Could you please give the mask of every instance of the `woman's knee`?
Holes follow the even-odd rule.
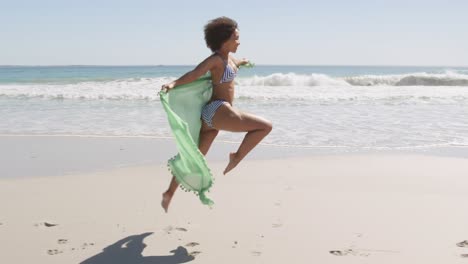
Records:
[[[272,131],[273,127],[273,125],[271,121],[267,120],[265,120],[264,126],[263,130],[264,130],[268,133],[270,133]]]

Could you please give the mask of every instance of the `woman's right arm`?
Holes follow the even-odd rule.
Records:
[[[166,92],[171,89],[177,86],[192,82],[196,80],[207,72],[211,70],[214,66],[215,61],[212,56],[210,56],[198,65],[191,71],[188,72],[176,80],[166,84],[162,85],[161,91]]]

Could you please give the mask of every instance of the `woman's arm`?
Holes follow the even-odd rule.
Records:
[[[193,70],[186,73],[182,76],[176,80],[166,84],[162,85],[161,91],[166,92],[171,89],[177,86],[192,82],[196,80],[207,72],[211,70],[214,66],[215,61],[212,56],[210,56],[194,68]]]
[[[249,61],[249,60],[245,58],[241,59],[237,59],[233,56],[230,56],[231,59],[236,65],[238,67],[242,65],[244,65],[250,62]]]

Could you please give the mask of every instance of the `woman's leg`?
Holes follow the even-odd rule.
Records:
[[[199,149],[202,154],[206,155],[214,140],[218,133],[218,130],[208,127],[202,120],[202,126],[200,132],[199,145]],[[166,213],[167,211],[172,198],[179,185],[175,177],[172,177],[170,184],[167,190],[162,195],[162,200],[161,205]]]
[[[230,153],[229,158],[229,162],[224,171],[224,175],[234,168],[263,138],[271,132],[272,128],[272,123],[264,118],[250,114],[242,112],[226,103],[219,107],[213,118],[213,123],[216,129],[234,132],[247,132],[241,144],[236,152]]]

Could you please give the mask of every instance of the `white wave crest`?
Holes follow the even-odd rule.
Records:
[[[448,86],[439,87],[433,86],[429,87],[421,86],[410,86],[406,87],[398,86],[388,86],[350,86],[346,87],[332,86],[329,87],[325,86],[316,87],[298,86],[291,87],[287,86],[278,86],[274,87],[262,86],[241,86],[237,89],[236,94],[240,100],[257,101],[271,101],[277,103],[289,103],[293,102],[298,103],[327,104],[341,103],[364,104],[433,104],[446,104],[459,103],[463,104],[468,103],[468,90],[466,87]]]
[[[384,100],[404,102],[412,101],[423,102],[466,102],[468,98],[468,75],[448,72],[444,74],[435,74],[419,73],[404,75],[374,75],[339,78],[335,78],[322,74],[300,75],[292,73],[286,74],[279,73],[261,77],[257,76],[237,79],[236,97],[242,100],[287,100],[320,102],[351,101],[365,101]],[[161,77],[157,78],[133,78],[108,81],[93,81],[64,84],[45,84],[41,83],[27,84],[6,84],[0,85],[0,97],[25,99],[30,98],[59,99],[103,100],[140,100],[155,101],[159,100],[158,93],[162,84],[174,79],[170,77]]]
[[[343,78],[346,82],[352,85],[359,86],[372,86],[379,85],[402,86],[468,86],[468,75],[447,71],[446,73],[442,74],[417,73],[400,75],[368,75],[351,77],[347,77]]]
[[[98,99],[119,100],[159,100],[157,93],[160,89],[161,85],[173,79],[174,78],[165,77],[161,78],[134,78],[117,80],[105,82],[82,82],[74,84],[18,84],[0,85],[0,96],[12,98],[34,98],[57,99],[85,99],[94,100]]]
[[[251,86],[336,86],[379,86],[383,85],[392,86],[468,86],[468,75],[465,74],[448,71],[442,74],[422,73],[418,73],[395,75],[364,75],[348,77],[333,77],[323,74],[316,74],[304,75],[292,73],[285,74],[281,73],[277,73],[266,76],[257,76],[246,78],[242,78],[238,80],[238,85]]]
[[[344,86],[349,85],[344,80],[336,79],[324,74],[320,74],[300,75],[293,73],[284,74],[282,73],[276,73],[271,75],[265,76],[256,76],[249,78],[239,79],[238,83],[241,85],[252,86],[328,86]]]

